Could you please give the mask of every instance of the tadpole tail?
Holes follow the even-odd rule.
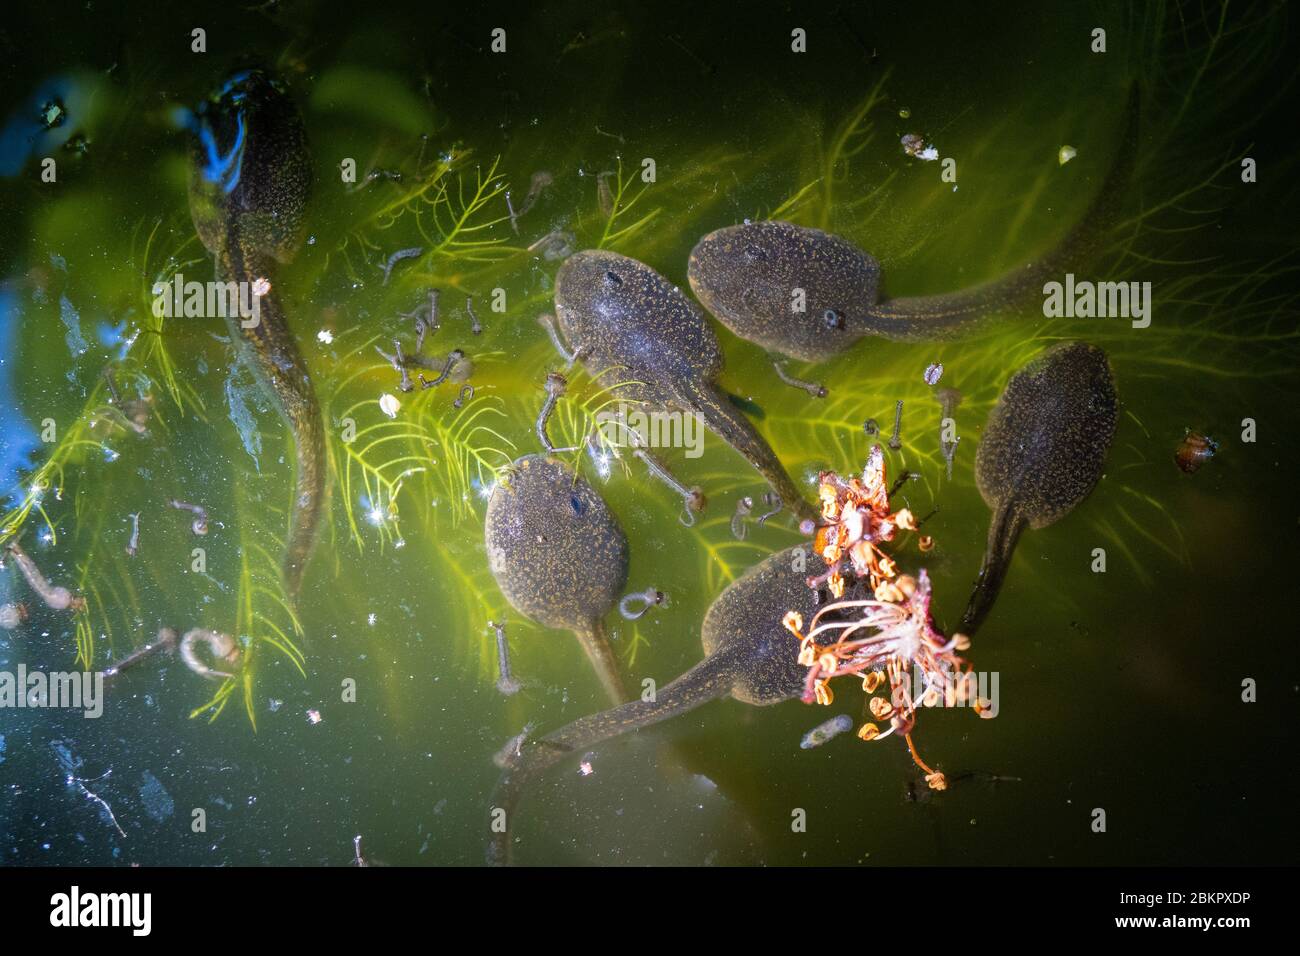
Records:
[[[815,519],[818,513],[814,507],[800,494],[789,475],[766,440],[759,434],[743,413],[711,386],[702,386],[693,395],[695,410],[700,413],[709,429],[725,441],[752,464],[777,493],[785,506],[803,518]]]
[[[1124,132],[1114,161],[1092,204],[1056,247],[1038,260],[995,280],[964,291],[929,296],[907,297],[882,301],[868,309],[864,321],[872,327],[872,333],[894,340],[922,341],[972,331],[981,320],[1018,305],[1035,296],[1042,297],[1043,284],[1077,268],[1096,253],[1119,215],[1124,189],[1134,169],[1140,125],[1140,91],[1136,83],[1130,87]]]
[[[283,567],[285,586],[292,601],[297,599],[307,562],[313,548],[323,506],[325,466],[324,432],[319,407],[312,396],[309,408],[300,408],[301,416],[291,420],[294,436],[296,455],[295,495]]]
[[[284,583],[291,602],[296,601],[306,566],[314,544],[323,506],[325,475],[325,439],[321,412],[305,362],[292,334],[276,291],[272,289],[260,298],[257,324],[248,327],[237,317],[231,319],[232,327],[247,345],[258,377],[275,399],[291,430],[295,451],[295,486],[283,565]],[[227,244],[226,261],[218,271],[248,283],[253,277],[273,275],[273,264],[268,257],[257,256],[258,263],[249,262],[241,252],[237,240]]]
[[[618,705],[629,699],[616,657],[610,644],[602,622],[595,619],[587,628],[574,631],[612,704]]]
[[[1024,520],[1014,514],[1011,508],[1001,505],[994,514],[990,526],[985,556],[975,585],[957,632],[972,638],[994,605],[1004,580],[1019,537],[1025,526]]]
[[[728,694],[734,683],[735,663],[723,653],[707,658],[658,691],[650,701],[638,699],[605,711],[583,717],[526,745],[518,763],[503,774],[493,795],[491,833],[487,855],[488,863],[509,865],[512,845],[510,835],[513,819],[527,787],[549,768],[566,759],[579,758],[588,749],[601,741],[671,718]]]

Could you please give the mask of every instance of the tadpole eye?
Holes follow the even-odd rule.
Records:
[[[586,505],[576,494],[571,496],[570,503],[575,515],[580,517],[586,512]]]
[[[604,276],[605,284],[612,286],[620,286],[622,282],[621,278],[615,273],[612,271],[606,271]]]
[[[843,315],[839,312],[833,309],[826,309],[823,315],[823,319],[825,324],[828,329],[837,331],[842,330],[845,326],[845,321]]]
[[[766,254],[762,247],[752,244],[748,244],[744,249],[744,255],[747,260],[754,261],[761,261],[766,258]]]

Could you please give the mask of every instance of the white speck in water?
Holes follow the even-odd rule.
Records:
[[[1060,147],[1058,154],[1058,164],[1063,166],[1077,156],[1077,149],[1069,145],[1064,145]]]
[[[323,718],[320,712],[314,709],[309,709],[307,712],[307,718],[310,724],[315,725],[322,722]]]
[[[377,613],[371,612],[368,616],[368,624],[373,627],[377,621]]]
[[[333,343],[333,334],[331,330],[327,329],[321,329],[318,333],[317,337],[319,342],[327,345]]]
[[[380,409],[390,418],[395,418],[400,407],[400,402],[396,397],[389,393],[385,393],[380,397],[379,402]]]

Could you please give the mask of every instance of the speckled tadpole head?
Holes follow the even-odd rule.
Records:
[[[491,494],[485,517],[485,539],[490,567],[504,595],[518,612],[547,627],[584,631],[604,617],[624,590],[628,573],[628,541],[618,522],[594,487],[558,460],[542,455],[521,457]]]
[[[723,356],[709,322],[688,296],[649,266],[624,256],[599,250],[579,252],[568,259],[557,274],[555,302],[557,319],[571,347],[582,352],[582,362],[595,374],[609,373],[605,385],[621,382],[630,386],[619,396],[684,413],[700,414],[705,425],[747,459],[776,490],[786,507],[803,517],[812,517],[816,511],[804,500],[769,445],[742,414],[719,394],[714,382],[723,369]]]
[[[822,231],[778,221],[759,221],[723,228],[704,236],[695,246],[689,259],[688,278],[693,291],[707,309],[735,334],[769,350],[804,361],[821,361],[838,354],[866,332],[859,317],[877,300],[880,273],[880,263],[846,240]]]
[[[242,248],[286,262],[293,257],[300,244],[305,224],[306,205],[311,185],[311,164],[303,122],[295,104],[277,81],[261,69],[239,70],[193,110],[179,110],[178,121],[191,135],[189,205],[196,231],[210,253],[220,256],[229,240],[238,241]],[[232,223],[240,235],[227,236]]]
[[[722,369],[722,358],[717,339],[706,318],[682,291],[646,264],[612,252],[591,249],[569,256],[557,274],[555,298],[557,320],[571,347],[584,349],[584,360],[598,370],[613,366],[626,366],[630,373],[625,377],[652,381],[658,388],[660,400],[678,397],[676,386],[683,381],[711,381]]]
[[[1100,478],[1116,426],[1118,409],[1114,380],[1105,351],[1085,343],[1065,342],[1052,347],[1019,370],[1010,380],[990,416],[978,448],[976,466],[977,482],[984,500],[993,510],[1006,505],[1031,527],[1040,529],[1057,521],[1084,499]]]
[[[807,584],[807,577],[825,572],[824,563],[806,548],[795,547],[771,555],[725,589],[709,608],[702,625],[702,640],[706,656],[726,660],[735,680],[730,693],[737,699],[753,705],[766,705],[801,696],[808,670],[798,663],[799,641],[781,622],[788,611],[798,611],[808,622],[816,611],[815,593]]]

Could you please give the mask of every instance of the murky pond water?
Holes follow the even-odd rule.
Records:
[[[1103,475],[1090,496],[1057,523],[1022,533],[998,600],[965,655],[980,673],[999,675],[996,719],[957,709],[926,710],[913,734],[951,786],[932,792],[900,739],[864,742],[851,732],[802,748],[807,732],[842,713],[859,726],[867,698],[846,679],[829,707],[716,701],[631,736],[565,755],[529,793],[513,819],[514,859],[524,863],[846,864],[1255,862],[1292,860],[1297,657],[1289,639],[1297,343],[1291,114],[1277,97],[1295,63],[1276,10],[1092,9],[809,14],[740,18],[575,5],[541,14],[437,16],[426,3],[372,10],[342,27],[323,6],[289,3],[195,15],[144,3],[135,19],[80,5],[45,46],[58,11],[14,14],[0,34],[6,65],[0,105],[0,472],[6,497],[0,541],[17,542],[52,582],[85,597],[83,610],[46,607],[9,554],[0,577],[0,603],[24,603],[28,617],[0,634],[0,672],[109,668],[168,629],[210,629],[239,638],[237,677],[205,681],[165,651],[111,679],[97,720],[71,709],[0,709],[0,860],[13,864],[351,864],[357,834],[367,857],[405,866],[484,861],[501,748],[527,726],[540,735],[609,704],[580,640],[523,619],[495,584],[483,535],[488,500],[510,461],[542,450],[534,425],[560,360],[538,315],[555,312],[556,274],[571,252],[602,248],[641,260],[689,295],[688,258],[702,235],[746,220],[779,219],[835,232],[875,257],[890,298],[960,291],[1042,259],[1091,208],[1119,153],[1133,155],[1102,232],[1078,246],[1065,279],[1151,283],[1147,317],[1045,317],[1039,294],[957,338],[899,342],[868,335],[821,364],[781,360],[780,374],[825,386],[825,397],[783,382],[768,354],[710,319],[725,360],[717,391],[733,417],[750,422],[811,502],[821,469],[856,475],[881,443],[889,477],[913,473],[891,503],[924,517],[930,551],[906,535],[888,548],[908,573],[929,572],[938,627],[955,630],[983,556],[990,515],[975,480],[976,449],[998,397],[1016,370],[1059,341],[1081,339],[1107,352],[1120,404]],[[296,601],[281,572],[301,460],[259,365],[220,317],[155,315],[154,283],[214,280],[214,264],[191,219],[186,114],[255,58],[302,112],[314,184],[296,257],[258,262],[306,366],[323,427],[324,510]],[[657,460],[709,502],[697,515],[633,453],[560,452],[605,501],[627,538],[626,594],[656,589],[668,598],[632,621],[612,609],[602,624],[626,687],[661,686],[702,659],[701,621],[721,591],[770,554],[807,540],[788,507],[760,524],[768,482],[711,430],[699,446],[656,449]],[[556,447],[577,446],[620,391],[577,364],[546,426]],[[1187,429],[1214,438],[1219,451],[1189,474],[1173,462]],[[519,693],[499,692],[496,632],[503,621]],[[1142,91],[1137,146],[1124,140],[1132,84]],[[403,392],[393,343],[422,360]],[[439,323],[415,340],[435,288]],[[955,420],[951,476],[940,421]],[[218,167],[227,156],[201,141],[199,156]],[[1258,161],[1258,182],[1243,182],[1243,157]],[[901,400],[899,448],[888,444]]]

